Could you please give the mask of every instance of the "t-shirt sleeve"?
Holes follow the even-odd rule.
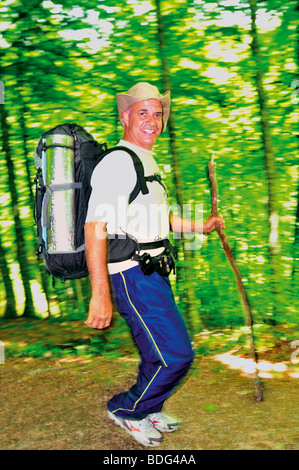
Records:
[[[137,181],[137,176],[131,156],[126,152],[119,150],[105,156],[103,160],[95,167],[91,179],[91,184],[92,190],[89,202],[86,222],[99,221],[106,222],[110,229],[110,233],[116,229],[116,216],[122,208],[126,210],[130,194],[134,188]]]

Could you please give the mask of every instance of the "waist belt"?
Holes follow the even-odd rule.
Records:
[[[173,269],[175,274],[175,261],[177,258],[177,250],[173,247],[168,239],[160,240],[154,242],[142,243],[139,244],[139,253],[135,253],[132,258],[133,259],[139,262],[139,266],[145,275],[150,275],[155,271],[159,274],[164,277],[168,277]],[[145,253],[142,255],[138,254],[142,251],[152,249],[160,247],[165,247],[164,251],[160,254],[156,256],[152,257],[149,253]]]
[[[119,262],[131,259],[138,262],[140,267],[144,273],[148,275],[155,271],[164,276],[168,276],[173,268],[173,271],[175,268],[175,259],[177,259],[177,250],[172,245],[168,239],[162,239],[154,241],[141,243],[126,234],[122,235],[115,235],[108,238],[109,253],[108,262],[113,263]],[[165,248],[163,252],[157,256],[152,257],[147,251],[148,250],[160,248]],[[145,253],[141,255],[140,253],[145,251]]]
[[[156,240],[156,241],[140,243],[138,241],[137,243],[139,251],[143,251],[147,250],[156,249],[162,247],[168,248],[168,250],[171,246],[173,248],[171,244],[168,239],[162,239],[160,240]]]

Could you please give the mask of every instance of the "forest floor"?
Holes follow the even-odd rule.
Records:
[[[138,357],[111,358],[93,354],[81,354],[73,350],[63,356],[44,353],[42,358],[30,356],[9,357],[9,344],[13,338],[25,344],[31,334],[41,346],[48,338],[57,338],[57,344],[63,339],[69,344],[88,332],[81,322],[69,324],[65,321],[58,329],[58,323],[41,323],[34,329],[35,322],[18,321],[7,322],[1,330],[1,340],[5,345],[5,361],[0,366],[1,385],[0,398],[2,405],[0,413],[2,450],[109,450],[130,451],[147,450],[136,442],[123,430],[115,426],[106,416],[106,402],[113,395],[127,389],[133,384],[137,374]],[[165,403],[165,411],[181,420],[182,424],[178,432],[166,434],[160,447],[154,448],[154,452],[173,450],[299,450],[299,376],[298,364],[291,363],[289,344],[279,344],[264,352],[260,360],[260,376],[264,385],[264,401],[256,402],[253,380],[250,374],[250,358],[231,352],[197,356],[184,383]]]

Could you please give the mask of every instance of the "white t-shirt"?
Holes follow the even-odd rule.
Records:
[[[128,202],[130,194],[134,188],[137,181],[136,171],[131,156],[122,149],[109,154],[95,167],[91,180],[92,192],[90,198],[86,222],[97,221],[107,222],[107,234],[122,234],[127,233],[140,242],[146,242],[169,237],[169,212],[167,202],[167,196],[163,186],[156,181],[146,183],[150,193],[144,195],[140,192],[136,199],[129,206]],[[143,164],[145,177],[159,172],[159,168],[151,152],[121,139],[117,146],[124,146],[133,150],[138,156]],[[108,263],[108,269],[111,274],[125,270],[137,265],[136,261],[128,260],[117,263]],[[160,253],[163,249],[147,250],[153,255]]]

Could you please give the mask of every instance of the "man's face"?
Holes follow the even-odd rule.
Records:
[[[160,134],[162,130],[162,103],[157,99],[152,99],[148,100],[142,101],[133,104],[129,110],[122,114],[125,124],[125,130],[124,139],[138,146],[151,150],[157,138]]]

